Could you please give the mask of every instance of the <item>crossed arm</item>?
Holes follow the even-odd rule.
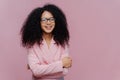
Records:
[[[33,50],[30,50],[28,54],[28,64],[30,68],[33,73],[34,76],[37,77],[49,76],[52,77],[50,76],[55,77],[55,74],[59,74],[59,76],[63,76],[63,75],[67,74],[68,70],[69,66],[70,68],[72,63],[71,58],[68,57],[68,55],[63,55],[65,56],[61,59],[63,60],[61,60],[47,64],[41,64],[40,65],[39,60],[35,54]]]

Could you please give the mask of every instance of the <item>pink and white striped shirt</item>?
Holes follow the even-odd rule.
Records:
[[[53,39],[52,39],[49,47],[49,49],[47,44],[44,38],[40,46],[36,44],[31,48],[28,49],[28,65],[29,65],[32,72],[34,76],[34,80],[59,80],[58,78],[62,77],[68,73],[68,68],[63,68],[62,59],[63,57],[67,57],[69,56],[68,47],[69,46],[65,46],[65,48],[61,47],[62,46],[57,46],[57,45]]]

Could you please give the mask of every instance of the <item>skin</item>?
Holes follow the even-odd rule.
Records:
[[[41,21],[40,24],[41,22],[41,27],[43,31],[43,38],[45,39],[48,46],[48,48],[49,48],[52,37],[52,31],[54,30],[55,26],[55,22],[51,22],[49,21],[45,22],[45,23]],[[70,68],[72,64],[72,59],[69,57],[65,57],[62,59],[63,67],[66,68]],[[45,10],[42,14],[41,19],[44,18],[48,18],[46,19],[53,18],[53,16],[50,12],[46,11]]]
[[[48,49],[49,48],[51,39],[52,39],[52,32],[55,26],[55,22],[52,22],[52,23],[49,21],[45,22],[47,23],[41,22],[39,23],[41,23],[41,27],[43,31],[43,36],[45,39],[48,45]],[[41,18],[48,18],[46,19],[53,17],[53,16],[50,12],[46,11],[45,10],[42,14]]]
[[[41,27],[43,31],[43,34],[47,34],[51,35],[53,30],[55,26],[55,22],[53,22],[47,21],[46,23],[42,22],[41,23]],[[46,11],[45,10],[42,14],[41,18],[45,18],[50,19],[48,18],[53,18],[53,16],[50,12]]]

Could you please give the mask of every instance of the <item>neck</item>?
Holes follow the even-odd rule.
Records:
[[[43,36],[45,40],[51,40],[52,36],[52,34],[44,33],[43,32]]]

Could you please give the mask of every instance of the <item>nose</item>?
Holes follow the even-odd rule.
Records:
[[[51,23],[50,20],[47,20],[47,24],[50,24]]]

